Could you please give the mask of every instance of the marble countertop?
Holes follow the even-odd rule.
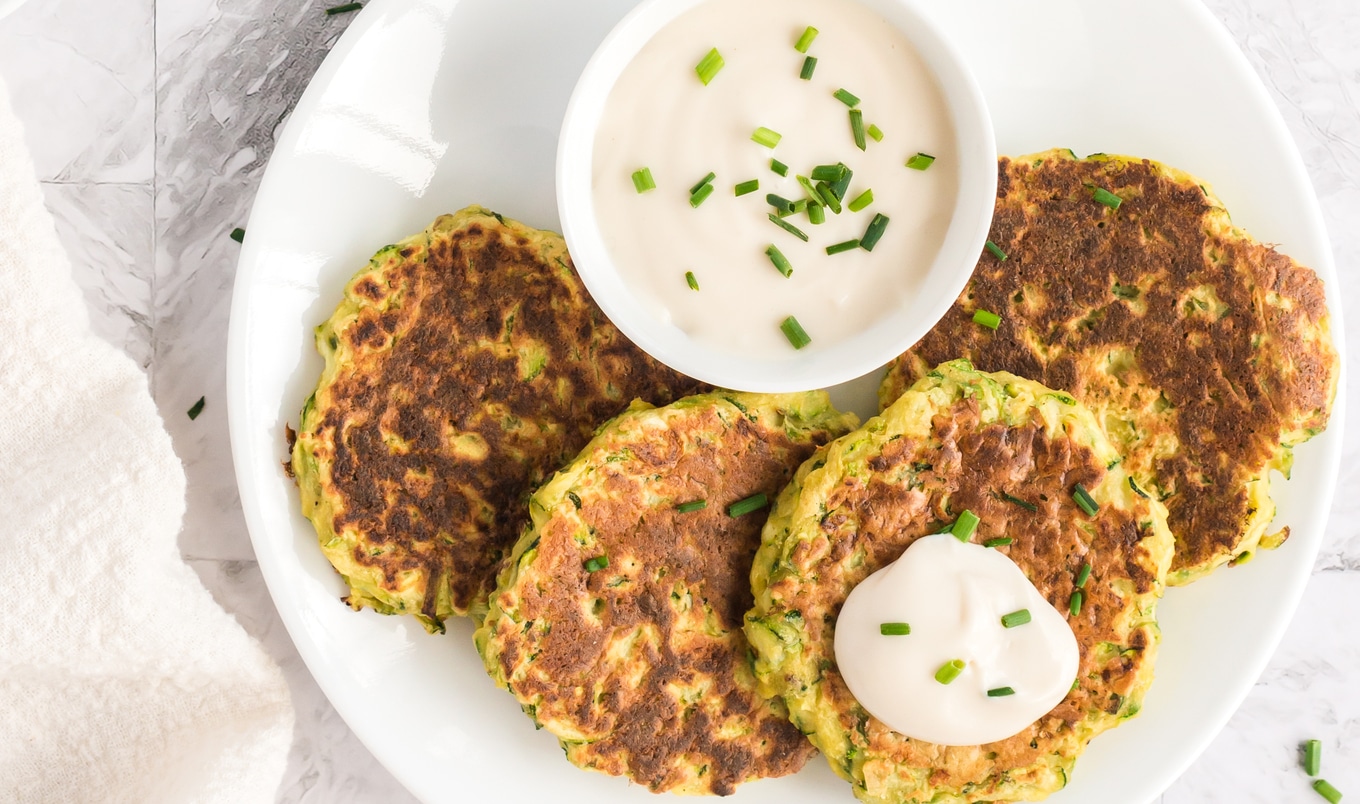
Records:
[[[253,556],[234,482],[225,417],[225,339],[237,248],[226,234],[244,221],[279,129],[309,79],[352,17],[320,13],[329,3],[265,0],[34,0],[0,21],[0,69],[24,123],[50,208],[87,300],[93,327],[142,366],[188,473],[188,507],[179,548],[216,599],[259,639],[285,670],[297,709],[296,733],[287,773],[276,798],[282,802],[399,802],[413,799],[360,743],[319,691],[282,627]],[[1351,393],[1340,481],[1326,539],[1299,610],[1279,650],[1245,703],[1203,756],[1159,799],[1164,804],[1224,801],[1317,801],[1297,767],[1297,743],[1312,736],[1323,739],[1328,777],[1342,790],[1360,797],[1360,630],[1354,623],[1360,598],[1360,394]],[[1238,41],[1276,101],[1302,154],[1324,211],[1336,256],[1350,348],[1349,371],[1355,377],[1360,341],[1360,83],[1360,10],[1352,0],[1207,0],[1207,5]],[[202,395],[208,400],[204,414],[192,423],[183,413]]]

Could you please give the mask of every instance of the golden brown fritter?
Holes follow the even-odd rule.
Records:
[[[1292,448],[1325,428],[1340,368],[1331,340],[1323,286],[1314,272],[1235,228],[1221,204],[1195,177],[1147,160],[1097,155],[1078,161],[1067,150],[1001,160],[996,211],[990,235],[1007,259],[983,252],[967,287],[942,322],[894,363],[879,394],[884,407],[938,362],[963,357],[986,371],[1008,371],[1072,393],[1100,416],[1139,485],[1167,505],[1177,548],[1169,584],[1186,584],[1223,564],[1282,542],[1288,532],[1263,536],[1276,510],[1269,493],[1270,469],[1289,470]],[[978,309],[1000,314],[1001,324],[994,332],[973,322]],[[1095,198],[1098,189],[1121,199],[1116,210]]]

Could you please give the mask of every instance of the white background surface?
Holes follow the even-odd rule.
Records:
[[[115,4],[76,0],[38,0],[0,22],[0,72],[10,84],[61,233],[73,257],[97,330],[147,367],[153,392],[189,471],[189,510],[180,548],[214,594],[286,666],[299,710],[297,739],[279,801],[402,801],[407,796],[338,720],[298,661],[259,578],[236,499],[222,406],[225,326],[237,249],[226,233],[243,222],[279,125],[347,19],[324,16],[322,7],[267,0],[127,0]],[[1309,801],[1314,797],[1296,768],[1295,745],[1307,736],[1324,739],[1324,773],[1345,792],[1360,796],[1360,633],[1352,615],[1360,601],[1359,426],[1346,433],[1347,448],[1326,542],[1299,612],[1276,657],[1240,711],[1210,749],[1163,797],[1164,804],[1210,801]],[[1213,0],[1208,5],[1242,45],[1284,114],[1321,198],[1334,247],[1353,345],[1360,310],[1360,71],[1360,14],[1349,0]],[[182,413],[201,395],[208,397],[205,413],[192,423]]]

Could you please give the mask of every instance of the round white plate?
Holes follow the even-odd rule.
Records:
[[[553,181],[557,129],[575,78],[606,31],[632,6],[627,0],[374,0],[351,25],[306,90],[274,151],[249,222],[235,285],[228,353],[229,418],[240,493],[259,563],[282,618],[319,685],[365,744],[415,795],[427,800],[653,801],[643,788],[569,766],[550,734],[536,731],[510,696],[493,687],[471,645],[469,623],[453,621],[446,636],[428,636],[413,620],[351,611],[339,601],[344,587],[320,553],[291,481],[283,475],[284,433],[320,375],[310,333],[338,303],[343,283],[380,247],[425,227],[436,215],[476,202],[540,227],[557,227]],[[1242,227],[1316,269],[1330,287],[1336,282],[1331,252],[1302,162],[1271,99],[1227,34],[1196,0],[957,0],[925,4],[969,55],[990,103],[1001,153],[1018,154],[1056,147],[1141,155],[1188,170],[1211,183]],[[1338,400],[1329,431],[1297,450],[1293,480],[1277,484],[1278,525],[1289,524],[1294,535],[1281,550],[1166,595],[1161,610],[1164,640],[1155,683],[1138,718],[1094,741],[1057,803],[1143,804],[1167,787],[1204,749],[1257,679],[1292,616],[1322,537],[1339,461],[1343,400]],[[794,777],[739,787],[738,801],[852,801],[820,758]],[[840,403],[870,413],[876,376],[837,390]],[[1342,331],[1336,294],[1331,294],[1336,338]]]

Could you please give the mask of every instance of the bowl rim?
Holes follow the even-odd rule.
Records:
[[[957,191],[949,227],[919,292],[929,296],[923,315],[919,304],[890,311],[855,335],[827,345],[794,351],[783,357],[746,357],[712,347],[649,315],[609,256],[595,213],[592,188],[594,134],[609,94],[620,76],[642,48],[667,24],[702,3],[725,0],[643,0],[609,32],[578,77],[563,117],[558,140],[555,176],[560,225],[576,270],[595,302],[618,328],[641,349],[670,368],[716,386],[751,392],[782,393],[832,386],[866,375],[906,351],[946,314],[964,288],[988,237],[995,203],[998,153],[990,114],[983,93],[961,52],[919,6],[922,0],[854,0],[884,18],[907,38],[934,76],[951,119],[958,156]]]

